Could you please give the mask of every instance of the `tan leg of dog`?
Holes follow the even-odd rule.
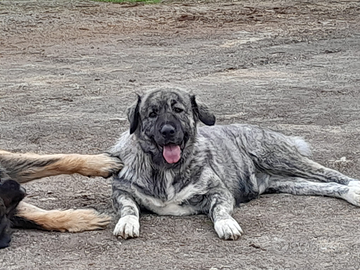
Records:
[[[122,169],[123,165],[119,159],[106,154],[93,155],[65,154],[45,155],[12,153],[0,150],[0,161],[3,180],[10,178],[22,183],[45,177],[63,174],[72,174],[77,173],[87,176],[95,176],[108,177]],[[99,213],[92,209],[64,210],[53,210],[47,211],[24,202],[20,202],[16,209],[15,217],[10,218],[15,226],[33,228],[40,228],[46,230],[58,231],[79,232],[89,230],[103,229],[112,220],[109,216]]]
[[[16,211],[15,218],[19,217],[27,221],[33,222],[36,226],[41,228],[45,230],[53,231],[68,232],[79,232],[91,230],[104,229],[110,222],[112,218],[104,214],[100,214],[94,210],[90,209],[66,210],[51,210],[47,211],[32,205],[24,202],[20,202],[18,206]]]
[[[91,155],[69,154],[63,154],[45,155],[12,153],[0,150],[0,165],[5,168],[9,176],[20,183],[24,183],[36,179],[63,174],[72,174],[77,173],[86,176],[95,176],[108,177],[113,173],[119,171],[123,166],[122,162],[117,158],[106,154]]]

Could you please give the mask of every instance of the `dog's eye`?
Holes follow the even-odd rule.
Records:
[[[153,111],[154,112],[150,112],[149,115],[150,118],[155,118],[157,115],[157,113]]]
[[[177,113],[179,113],[183,112],[183,109],[176,107],[175,106],[174,111]]]

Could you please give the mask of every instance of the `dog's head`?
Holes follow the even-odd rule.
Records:
[[[19,183],[13,180],[8,179],[7,174],[0,172],[0,248],[4,248],[9,246],[11,239],[11,231],[10,227],[11,223],[10,219],[14,213],[16,208],[20,201],[24,198],[26,193],[24,188],[21,187]]]
[[[211,113],[206,105],[196,101],[195,96],[178,89],[167,89],[153,90],[142,96],[138,96],[138,100],[128,110],[128,117],[130,124],[130,133],[135,133],[144,152],[150,154],[154,163],[160,166],[171,167],[184,161],[186,157],[192,150],[192,146],[195,140],[197,122],[200,121],[207,125],[213,125],[215,122],[215,116]]]

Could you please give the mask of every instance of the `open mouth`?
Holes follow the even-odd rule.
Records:
[[[179,145],[173,144],[170,144],[163,146],[163,156],[167,163],[172,164],[177,163],[181,158],[181,149]]]

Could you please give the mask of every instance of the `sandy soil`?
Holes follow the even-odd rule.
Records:
[[[24,1],[2,0],[0,6],[0,148],[14,151],[44,153],[70,152],[99,153],[113,145],[120,133],[128,128],[124,111],[135,99],[135,95],[152,86],[164,84],[189,88],[212,106],[220,124],[242,122],[258,124],[290,134],[303,136],[312,144],[315,160],[354,177],[360,177],[360,90],[360,5],[358,1],[276,0],[211,1],[165,2],[159,5],[122,5],[73,0],[42,0]],[[113,222],[106,230],[76,234],[22,230],[15,231],[11,248],[0,251],[0,269],[277,269],[360,269],[360,252],[359,209],[341,200],[316,197],[300,197],[284,195],[266,195],[242,206],[234,215],[246,233],[238,242],[218,240],[209,218],[203,216],[179,217],[163,217],[147,214],[141,217],[141,238],[124,241],[112,236]],[[78,176],[60,176],[25,184],[29,194],[27,201],[48,209],[92,207],[115,216],[110,203],[111,179],[89,178]],[[346,156],[346,162],[337,161]]]

